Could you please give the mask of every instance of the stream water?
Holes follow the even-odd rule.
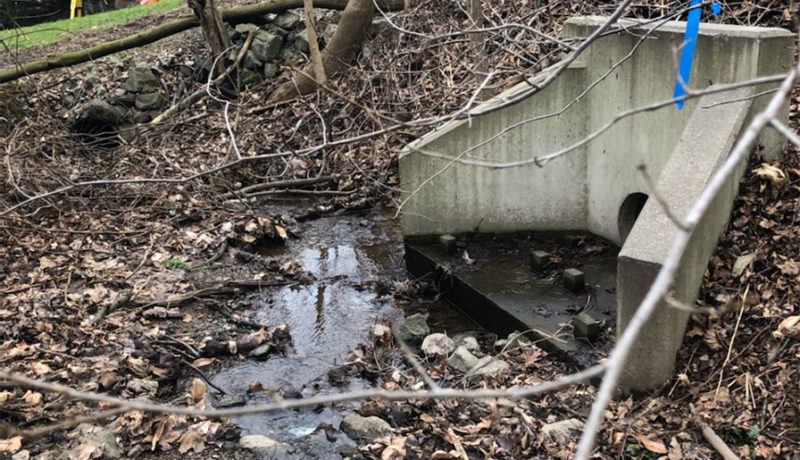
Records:
[[[302,224],[300,238],[289,241],[284,249],[264,254],[282,261],[296,260],[312,275],[313,283],[285,287],[271,293],[253,295],[248,301],[253,305],[251,319],[265,325],[288,324],[293,346],[285,356],[271,355],[266,361],[246,360],[221,371],[211,381],[235,395],[245,395],[251,382],[258,381],[268,391],[255,393],[245,404],[257,404],[269,400],[268,393],[273,390],[296,396],[308,397],[315,394],[329,394],[369,387],[369,382],[351,379],[341,388],[328,383],[327,375],[332,366],[342,363],[348,351],[366,340],[372,325],[381,320],[397,321],[404,315],[389,296],[380,297],[373,289],[363,287],[365,282],[380,280],[384,283],[406,278],[399,223],[381,214],[366,217],[352,216],[326,217]],[[354,443],[337,430],[342,416],[356,406],[339,405],[335,407],[314,408],[240,417],[233,419],[242,429],[242,435],[258,434],[291,444],[294,449],[290,458],[342,458],[336,450]],[[447,312],[449,323],[453,318],[452,309],[442,306]],[[472,324],[462,317],[461,321],[473,328]]]

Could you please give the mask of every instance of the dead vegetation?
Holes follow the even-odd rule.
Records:
[[[561,47],[515,26],[498,28],[483,45],[459,34],[471,24],[466,13],[449,2],[431,0],[379,24],[351,69],[308,98],[270,105],[267,98],[290,74],[247,90],[236,100],[226,124],[222,103],[210,98],[158,126],[139,126],[131,138],[86,138],[74,133],[71,125],[80,104],[115,91],[132,61],[158,63],[161,96],[174,102],[206,84],[197,68],[206,56],[199,32],[191,31],[129,54],[108,57],[77,67],[57,70],[0,87],[0,137],[2,146],[0,212],[35,195],[67,189],[0,216],[0,366],[7,370],[126,398],[144,397],[203,406],[206,375],[231,356],[269,342],[277,352],[287,344],[279,326],[248,323],[226,301],[244,290],[304,280],[296,265],[278,265],[253,253],[257,246],[279,245],[292,235],[294,222],[327,214],[393,206],[397,193],[396,156],[406,143],[461,109],[483,81],[485,64],[496,73],[485,89],[495,93],[559,59]],[[795,148],[790,148],[780,164],[751,166],[735,208],[735,216],[708,271],[702,301],[717,313],[696,317],[690,327],[674,381],[653,396],[623,398],[612,405],[599,443],[602,458],[709,458],[715,454],[703,438],[698,420],[708,424],[743,458],[782,458],[800,450],[797,423],[797,285],[800,236],[794,226],[798,214],[800,169]],[[396,429],[393,439],[362,446],[360,455],[377,458],[570,457],[575,440],[546,437],[540,428],[551,422],[585,417],[596,390],[587,384],[529,401],[485,403],[472,401],[365,403],[360,412],[385,418]],[[0,451],[13,452],[17,442],[36,454],[72,443],[58,433],[71,427],[37,431],[105,408],[0,382]],[[188,417],[105,413],[91,424],[110,423],[126,457],[169,451],[201,453],[238,437],[231,425]],[[579,14],[606,14],[615,2],[495,1],[485,3],[486,25],[521,23],[557,38],[564,19]],[[452,377],[441,385],[491,388],[547,381],[574,371],[530,343],[505,351],[514,372],[502,377],[471,382]],[[420,381],[387,342],[378,341],[361,350],[358,372],[368,372],[386,388],[415,388]],[[778,2],[725,4],[721,20],[730,23],[792,27],[798,5]],[[314,200],[288,215],[263,215],[263,203],[286,195]],[[655,17],[680,10],[680,2],[644,2],[631,9],[629,17]],[[428,372],[442,378],[441,364],[431,360]],[[190,76],[180,70],[194,62]],[[379,369],[402,369],[400,375]]]

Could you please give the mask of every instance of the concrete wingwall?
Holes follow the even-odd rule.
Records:
[[[644,165],[659,194],[675,216],[684,217],[753,116],[764,108],[776,83],[705,95],[688,101],[682,111],[672,104],[618,119],[621,114],[672,98],[679,58],[675,52],[682,46],[686,23],[649,24],[624,19],[608,33],[587,48],[580,57],[545,89],[510,106],[450,123],[409,145],[400,158],[400,184],[404,191],[402,211],[403,230],[406,237],[447,233],[576,230],[588,231],[621,245],[617,277],[619,331],[624,330],[662,264],[678,230],[657,200],[647,199],[652,192],[638,166]],[[782,74],[790,70],[794,59],[794,37],[788,30],[701,24],[690,86],[694,89]],[[636,389],[651,389],[669,379],[689,314],[662,304],[648,324],[629,361],[621,386]],[[694,302],[710,256],[729,217],[741,174],[735,175],[728,183],[695,231],[674,284],[674,299],[686,304]],[[603,17],[584,17],[569,19],[563,27],[566,37],[586,37],[606,21]],[[549,76],[554,67],[482,104],[480,109],[495,107]],[[580,142],[588,136],[591,140],[540,168],[533,163],[505,169],[502,164],[538,158]],[[769,129],[760,135],[761,154],[769,158],[781,151],[786,140]],[[788,103],[781,116],[788,120]]]
[[[578,141],[586,135],[588,112],[587,101],[579,102],[576,108],[561,115],[542,119],[534,123],[525,123],[529,119],[553,114],[573,100],[585,83],[585,68],[573,68],[568,70],[542,93],[542,98],[528,98],[503,110],[469,120],[449,124],[408,147],[410,153],[400,156],[400,168],[403,190],[415,191],[403,208],[403,227],[405,235],[425,235],[442,233],[487,232],[506,232],[539,228],[547,230],[586,228],[586,149],[580,149],[542,169],[535,165],[503,169],[495,169],[455,163],[450,158],[507,162],[521,160],[546,153]],[[508,97],[525,88],[520,84],[502,96]],[[448,157],[444,158],[415,153],[415,149]]]

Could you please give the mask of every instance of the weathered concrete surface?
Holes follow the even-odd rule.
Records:
[[[576,62],[543,91],[508,107],[449,124],[410,145],[400,160],[401,184],[406,193],[403,209],[403,231],[409,237],[445,233],[562,230],[587,230],[624,246],[620,256],[618,278],[620,328],[627,324],[673,240],[676,228],[660,214],[656,200],[648,200],[634,225],[634,217],[650,191],[637,166],[644,164],[677,215],[683,216],[750,119],[764,107],[770,95],[762,93],[778,83],[690,100],[680,112],[673,104],[614,121],[621,113],[671,99],[677,73],[675,52],[683,42],[685,22],[670,22],[657,27],[624,19],[615,31],[592,44]],[[691,84],[694,90],[717,84],[741,82],[787,72],[793,63],[794,41],[789,30],[701,24]],[[648,326],[629,363],[623,386],[640,389],[653,388],[669,378],[686,324],[686,313],[663,306]],[[675,299],[693,303],[710,255],[729,214],[739,176],[731,180],[694,236],[676,283]],[[606,18],[573,18],[563,26],[566,36],[589,36]],[[573,145],[578,147],[541,168],[532,163],[520,167],[502,168],[503,164],[540,157]],[[483,104],[480,109],[493,107],[546,78],[553,68]],[[759,138],[763,156],[772,157],[783,148],[783,138],[768,130]],[[758,95],[736,103],[716,104],[750,94]],[[788,104],[781,116],[788,119]]]
[[[671,99],[676,75],[674,50],[682,44],[685,22],[668,22],[655,31],[630,20],[622,22],[626,29],[599,39],[568,69],[543,91],[512,106],[478,117],[449,124],[410,145],[400,160],[400,172],[406,201],[403,207],[403,226],[405,235],[426,235],[446,233],[545,230],[587,230],[621,244],[617,213],[626,197],[634,193],[649,193],[643,176],[635,169],[643,162],[652,177],[658,177],[698,101],[690,100],[680,112],[672,105],[624,119],[596,138],[542,168],[532,164],[516,168],[500,169],[457,163],[456,159],[500,164],[539,157],[576,143],[611,122],[620,112]],[[698,90],[713,84],[739,82],[787,71],[793,62],[793,36],[787,30],[702,24],[691,85]],[[572,18],[565,25],[566,36],[586,36],[604,21],[604,17]],[[492,107],[529,88],[529,83],[522,83],[480,106]],[[761,140],[767,153],[775,153],[781,146],[779,139],[766,134]],[[754,110],[758,110],[770,96],[764,95],[754,100]],[[530,81],[535,85],[552,72],[552,68]]]
[[[656,187],[670,212],[679,219],[684,218],[704,189],[713,174],[729,154],[742,129],[751,107],[750,87],[733,91],[708,95],[701,98],[674,151],[665,165]],[[618,257],[618,333],[624,330],[660,270],[673,242],[680,230],[666,213],[663,206],[654,199],[646,203]],[[678,349],[681,344],[689,315],[687,311],[670,307],[662,302],[641,333],[640,338],[632,350],[621,383],[621,387],[639,389],[654,388],[670,378]],[[674,282],[672,295],[674,299],[687,305],[694,303],[708,263],[722,231],[728,220],[745,161],[719,194],[693,234]]]

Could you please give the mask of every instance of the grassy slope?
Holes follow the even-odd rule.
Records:
[[[5,31],[0,31],[0,39],[3,43],[0,46],[19,49],[37,45],[48,44],[63,40],[80,31],[98,27],[105,27],[126,22],[133,19],[158,11],[165,11],[174,9],[185,4],[185,0],[161,0],[160,2],[144,6],[138,6],[72,19],[65,19],[47,23]]]

